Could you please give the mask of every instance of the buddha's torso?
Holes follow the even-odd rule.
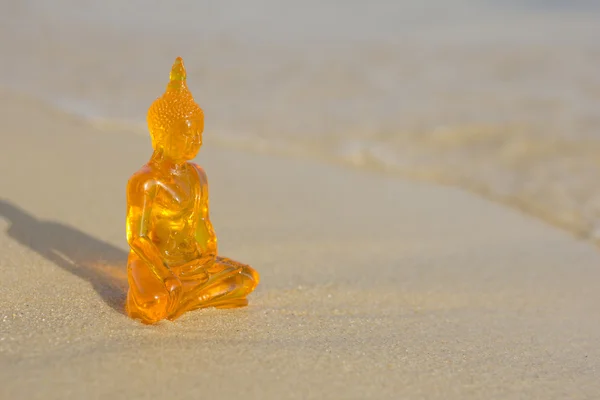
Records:
[[[169,266],[177,266],[200,257],[200,248],[197,241],[197,231],[204,231],[200,225],[204,223],[201,214],[201,209],[206,206],[202,202],[202,184],[197,170],[193,164],[186,164],[182,171],[175,174],[164,175],[158,170],[152,170],[154,188],[152,204],[150,211],[149,237],[159,251],[163,258]]]

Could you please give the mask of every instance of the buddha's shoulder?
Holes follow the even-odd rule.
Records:
[[[128,187],[138,187],[146,185],[146,184],[156,182],[158,177],[156,173],[149,165],[145,165],[134,173],[129,179],[128,183]]]
[[[187,164],[190,164],[196,171],[199,177],[202,182],[206,182],[207,180],[207,176],[205,170],[199,165],[195,163],[190,162]]]

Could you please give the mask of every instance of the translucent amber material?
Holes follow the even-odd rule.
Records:
[[[248,302],[246,296],[253,291],[259,281],[259,274],[249,266],[217,255],[217,239],[209,217],[208,183],[204,170],[199,166],[188,161],[195,157],[201,146],[204,123],[203,111],[195,102],[187,86],[185,69],[181,58],[177,58],[171,70],[170,81],[163,96],[155,100],[148,111],[147,120],[154,152],[149,162],[131,177],[127,186],[127,238],[130,248],[128,263],[128,281],[129,287],[126,306],[128,315],[145,323],[154,323],[163,319],[173,320],[186,311],[207,307],[229,308],[245,306]]]

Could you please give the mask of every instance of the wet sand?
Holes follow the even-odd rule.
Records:
[[[0,96],[0,263],[0,397],[29,399],[120,398],[379,399],[515,399],[519,398],[592,399],[600,393],[600,255],[595,248],[537,220],[457,190],[289,158],[253,154],[206,144],[197,160],[207,171],[211,187],[212,218],[220,241],[222,254],[255,266],[262,279],[247,308],[235,310],[203,310],[189,313],[179,320],[147,327],[123,315],[126,245],[124,236],[125,180],[150,157],[149,139],[123,131],[101,130],[23,96],[3,92]]]

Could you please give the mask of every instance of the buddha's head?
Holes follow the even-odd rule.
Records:
[[[187,86],[186,79],[186,72],[181,57],[178,57],[172,67],[170,75],[170,81],[164,94],[153,102],[147,114],[147,121],[154,149],[162,151],[164,155],[170,159],[179,162],[194,159],[202,144],[202,134],[204,127],[204,116],[203,111],[195,102]]]

